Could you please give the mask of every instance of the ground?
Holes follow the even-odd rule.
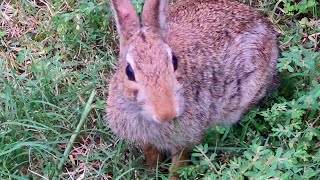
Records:
[[[167,171],[158,171],[151,173],[144,168],[141,152],[125,141],[115,138],[103,118],[106,106],[105,99],[108,94],[108,83],[116,67],[118,48],[118,38],[114,26],[109,1],[97,0],[88,1],[82,0],[2,0],[0,4],[0,137],[0,179],[13,179],[132,179],[163,178],[168,177]],[[179,170],[181,179],[320,179],[320,155],[320,112],[320,55],[319,51],[320,33],[320,3],[316,0],[243,0],[242,2],[254,7],[271,21],[279,35],[279,45],[282,52],[278,67],[281,74],[281,85],[279,90],[267,97],[244,117],[240,123],[231,127],[213,127],[208,133],[203,144],[194,148],[190,165]],[[134,0],[137,10],[141,11],[142,0]],[[167,161],[159,165],[160,170],[169,165]]]

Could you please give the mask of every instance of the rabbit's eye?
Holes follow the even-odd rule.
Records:
[[[126,68],[126,75],[127,75],[129,80],[134,81],[135,81],[134,71],[133,70],[131,66],[130,65],[129,63]]]
[[[172,61],[174,69],[174,71],[176,71],[178,67],[178,61],[176,56],[174,55],[172,55]]]

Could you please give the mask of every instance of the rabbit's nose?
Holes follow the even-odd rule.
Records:
[[[156,113],[156,117],[155,115],[156,121],[157,121],[161,123],[162,123],[173,120],[175,118],[176,114],[176,112],[174,108],[167,107],[164,107],[160,108]]]

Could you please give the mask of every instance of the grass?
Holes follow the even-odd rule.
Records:
[[[168,177],[165,172],[158,171],[152,175],[145,170],[140,150],[125,142],[114,137],[104,120],[105,99],[108,93],[108,83],[115,67],[118,50],[118,42],[108,1],[99,0],[88,1],[66,0],[5,0],[0,2],[0,70],[0,179],[145,179],[153,177],[160,178]],[[319,52],[320,32],[320,4],[313,0],[305,0],[297,2],[293,0],[259,0],[255,1],[245,0],[242,1],[254,7],[272,21],[279,37],[282,54],[279,60],[279,71],[281,71],[282,81],[279,91],[264,99],[259,106],[248,113],[239,124],[231,127],[213,127],[205,139],[204,143],[194,148],[190,165],[179,170],[181,177],[187,179],[203,178],[210,179],[320,179],[320,173],[320,127],[319,114],[320,104],[320,56]],[[138,11],[143,1],[135,0]],[[169,166],[166,162],[159,167]]]

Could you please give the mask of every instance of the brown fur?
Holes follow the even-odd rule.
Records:
[[[144,145],[142,148],[146,158],[146,160],[145,160],[147,165],[152,168],[156,166],[158,162],[162,162],[164,159],[164,155],[160,153],[159,152],[154,146],[150,145]]]
[[[248,6],[237,2],[224,0],[190,0],[182,1],[166,10],[166,0],[147,0],[142,15],[142,27],[137,28],[136,24],[140,23],[127,5],[121,5],[120,1],[125,4],[131,0],[113,0],[118,29],[122,45],[120,49],[119,66],[109,86],[107,117],[109,126],[115,134],[132,142],[139,146],[151,145],[162,151],[180,150],[200,143],[205,132],[214,125],[231,124],[239,121],[244,113],[254,105],[268,92],[276,87],[278,49],[276,35],[270,23],[252,8]],[[130,81],[124,70],[129,63],[135,74],[136,81]],[[178,69],[174,71],[172,63],[172,53],[178,58]],[[129,21],[121,22],[121,18]],[[126,17],[135,17],[128,20]]]

